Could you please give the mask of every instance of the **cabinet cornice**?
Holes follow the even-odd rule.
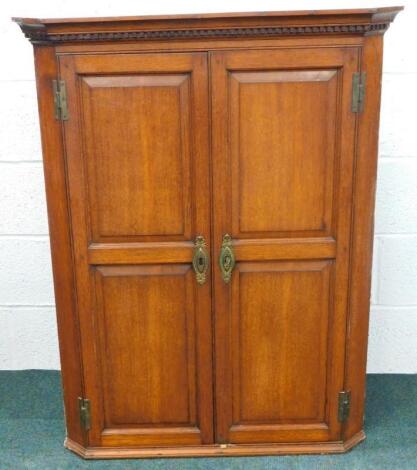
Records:
[[[234,13],[230,14],[188,15],[107,18],[55,19],[12,18],[18,23],[26,37],[34,44],[49,45],[68,43],[139,41],[178,39],[203,39],[240,38],[345,35],[350,36],[383,34],[402,7],[354,10],[338,10],[307,12]]]

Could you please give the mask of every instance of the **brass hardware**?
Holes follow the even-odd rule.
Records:
[[[90,401],[89,399],[85,399],[81,397],[78,397],[79,410],[80,418],[81,425],[84,430],[87,431],[90,429]]]
[[[230,282],[232,272],[235,265],[235,256],[233,250],[232,244],[232,240],[229,234],[225,234],[223,237],[222,245],[219,259],[219,263],[222,274],[223,279],[226,284]]]
[[[357,72],[353,74],[352,81],[352,106],[351,110],[355,113],[359,113],[363,111],[364,107],[365,90],[366,80],[366,73],[364,72],[361,73]]]
[[[199,235],[195,240],[195,249],[193,257],[192,263],[196,276],[197,283],[201,285],[206,282],[206,274],[208,270],[209,264],[209,256],[206,247],[206,243],[204,237]]]
[[[65,81],[61,80],[53,80],[53,91],[54,97],[55,115],[55,119],[60,120],[68,120],[68,112],[67,105],[66,88]]]
[[[344,422],[348,419],[350,411],[351,392],[349,391],[341,391],[340,393],[339,391],[338,413],[338,421],[340,422]]]

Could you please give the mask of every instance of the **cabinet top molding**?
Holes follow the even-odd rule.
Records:
[[[202,39],[293,36],[340,35],[345,36],[382,34],[386,31],[398,12],[402,10],[402,6],[366,9],[324,10],[273,12],[258,12],[149,16],[53,19],[12,18],[18,23],[26,37],[35,45],[50,45],[67,43],[156,40],[177,39]]]

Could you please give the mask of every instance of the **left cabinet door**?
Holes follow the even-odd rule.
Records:
[[[81,341],[85,398],[90,399],[91,425],[86,437],[90,447],[195,445],[213,442],[211,305],[210,274],[204,284],[197,283],[192,264],[195,236],[204,236],[210,253],[210,229],[208,136],[207,55],[203,53],[187,54],[116,54],[59,56],[60,79],[65,80],[68,105],[68,120],[63,121],[76,284],[77,307]]]

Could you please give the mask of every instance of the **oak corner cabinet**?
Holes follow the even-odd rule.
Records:
[[[363,425],[370,283],[383,35],[401,7],[373,9],[74,19],[15,19],[34,47],[67,429],[66,447],[86,458],[243,455],[343,452],[364,439]]]

